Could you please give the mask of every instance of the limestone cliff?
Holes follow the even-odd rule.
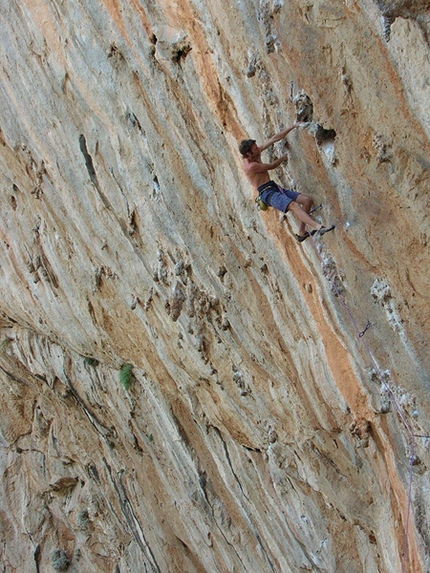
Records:
[[[0,406],[2,491],[0,496],[1,570],[5,572],[219,573],[320,572],[356,573],[428,572],[430,568],[430,441],[429,274],[430,82],[428,1],[317,0],[212,0],[129,0],[7,0],[1,6],[0,73],[1,295]],[[236,149],[243,136],[260,140],[293,123],[304,99],[307,124],[288,136],[289,162],[272,174],[281,184],[313,196],[319,221],[336,224],[335,233],[298,245],[296,220],[273,211],[258,213]],[[282,142],[270,157],[284,152]]]

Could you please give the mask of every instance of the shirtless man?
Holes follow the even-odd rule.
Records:
[[[239,147],[240,152],[244,158],[243,162],[245,174],[252,185],[256,187],[263,202],[268,205],[273,207],[282,212],[291,211],[300,222],[299,234],[295,236],[300,243],[310,236],[315,234],[322,235],[334,229],[334,225],[326,227],[313,220],[308,214],[312,206],[312,200],[309,196],[293,191],[283,189],[270,179],[268,172],[275,169],[288,159],[287,154],[270,163],[263,163],[261,159],[261,153],[275,143],[283,139],[293,130],[301,124],[296,122],[292,127],[283,130],[258,146],[255,141],[250,139],[242,141]],[[309,233],[305,230],[306,224],[314,230]]]

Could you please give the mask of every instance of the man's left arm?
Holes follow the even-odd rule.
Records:
[[[260,151],[263,151],[275,143],[285,138],[289,133],[300,125],[300,122],[296,122],[292,126],[281,131],[262,143],[259,147]]]

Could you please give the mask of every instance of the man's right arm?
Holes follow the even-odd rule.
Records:
[[[282,162],[286,161],[288,158],[288,154],[282,156],[276,160],[270,163],[262,163],[256,162],[251,164],[248,169],[249,173],[253,174],[254,173],[263,173],[275,169],[280,166]]]
[[[268,165],[270,166],[268,170],[275,169],[281,165],[281,163],[288,160],[288,156],[287,154],[282,156],[281,157],[269,164]]]

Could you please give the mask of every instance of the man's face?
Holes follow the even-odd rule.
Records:
[[[260,158],[260,149],[256,143],[253,143],[251,150],[248,154],[248,159],[252,161]]]

